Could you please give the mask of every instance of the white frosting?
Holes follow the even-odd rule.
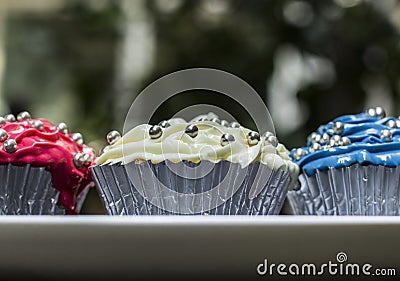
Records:
[[[126,164],[132,162],[138,163],[149,160],[153,163],[159,163],[165,160],[169,160],[173,162],[178,162],[185,160],[197,163],[204,159],[213,162],[218,162],[224,160],[234,163],[239,163],[243,168],[254,162],[260,162],[275,170],[280,169],[288,171],[293,179],[297,178],[298,172],[298,166],[292,162],[289,156],[289,152],[282,143],[275,147],[263,138],[255,145],[248,145],[247,134],[252,131],[244,127],[236,128],[226,127],[211,121],[199,121],[203,117],[210,119],[215,114],[209,114],[204,116],[199,116],[188,123],[184,119],[176,118],[169,120],[170,126],[164,129],[161,137],[157,139],[151,139],[148,133],[151,126],[146,124],[138,126],[131,130],[115,143],[105,148],[104,153],[97,159],[96,163],[100,165],[121,163]],[[236,140],[223,147],[220,142],[221,136],[226,133],[233,135]],[[193,138],[184,132],[189,124],[195,124],[198,128],[198,135]]]

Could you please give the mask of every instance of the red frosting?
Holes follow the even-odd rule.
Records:
[[[52,124],[48,121],[43,119],[31,119],[22,121],[8,122],[0,126],[0,128],[5,130],[8,135],[8,139],[14,139],[17,144],[17,148],[15,152],[10,153],[5,151],[3,142],[0,142],[0,164],[11,164],[17,166],[23,166],[29,164],[35,167],[43,167],[52,174],[52,183],[53,187],[60,191],[58,204],[64,206],[67,214],[76,214],[76,200],[78,196],[85,188],[93,185],[93,181],[89,169],[90,165],[94,165],[95,155],[92,149],[84,145],[78,144],[71,138],[73,134],[65,134],[61,132]],[[89,154],[91,161],[79,167],[75,165],[74,156],[76,153]],[[41,121],[44,126],[43,131],[32,127],[32,123],[37,120]]]

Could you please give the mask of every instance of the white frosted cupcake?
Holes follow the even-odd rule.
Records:
[[[104,149],[104,153],[97,159],[96,166],[92,167],[92,172],[100,194],[109,215],[157,215],[180,214],[229,215],[263,215],[279,213],[288,190],[297,182],[298,168],[290,159],[288,150],[270,132],[261,137],[258,133],[245,128],[234,122],[220,121],[215,114],[210,113],[196,118],[189,122],[179,118],[168,120],[154,126],[145,124],[136,127],[128,132],[122,137],[115,131],[108,135],[109,146]]]

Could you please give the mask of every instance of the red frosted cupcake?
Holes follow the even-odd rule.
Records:
[[[82,135],[78,133],[69,134],[66,124],[62,123],[56,126],[44,119],[31,119],[29,112],[22,112],[16,117],[10,114],[0,118],[0,215],[37,215],[78,214],[89,187],[93,185],[89,167],[94,164],[95,155],[92,149],[84,145]]]

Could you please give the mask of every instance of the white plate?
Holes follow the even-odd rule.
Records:
[[[288,216],[266,217],[221,217],[191,216],[139,217],[118,217],[96,216],[62,217],[28,217],[8,216],[0,218],[0,272],[2,276],[23,277],[48,278],[54,280],[64,279],[69,280],[100,278],[110,280],[126,277],[120,280],[140,280],[145,277],[152,280],[157,277],[192,280],[196,277],[202,277],[206,280],[225,277],[240,277],[247,281],[258,277],[256,267],[267,258],[269,263],[310,263],[321,264],[329,261],[336,262],[336,255],[340,252],[347,253],[348,262],[363,264],[370,263],[375,268],[396,268],[400,277],[399,241],[400,237],[400,217],[302,217]],[[271,280],[272,276],[264,276],[263,280]]]

